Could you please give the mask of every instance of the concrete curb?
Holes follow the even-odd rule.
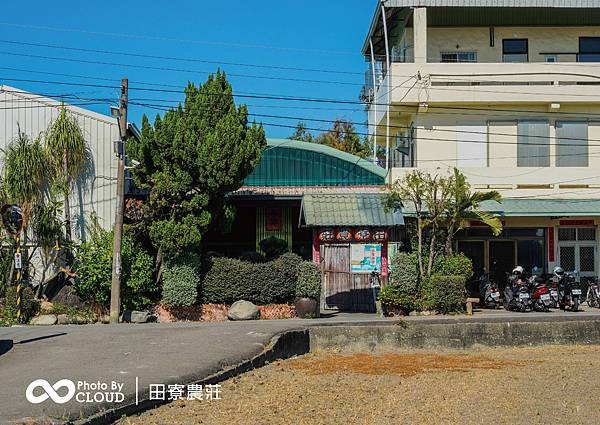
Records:
[[[392,326],[360,325],[310,327],[310,351],[335,350],[350,352],[392,351],[402,349],[437,349],[442,348],[463,349],[479,345],[489,347],[564,344],[600,344],[600,320],[567,320],[550,322],[545,321],[493,322],[458,322],[432,323],[409,321],[400,321]]]
[[[179,382],[183,384],[196,384],[205,385],[218,383],[265,365],[274,361],[308,353],[310,351],[309,334],[307,329],[285,331],[274,336],[261,353],[248,360],[226,368],[205,378],[189,382]],[[148,393],[142,393],[138,405],[130,401],[126,404],[118,407],[97,413],[84,419],[65,421],[64,425],[98,425],[111,424],[126,416],[142,413],[148,410],[170,402],[161,400],[149,400]]]

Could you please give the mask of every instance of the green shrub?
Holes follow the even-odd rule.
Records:
[[[200,284],[200,260],[198,256],[190,253],[187,254],[174,256],[166,259],[162,267],[162,303],[171,307],[188,307],[193,305],[197,302],[198,294],[197,288]]]
[[[380,301],[384,309],[402,309],[408,311],[406,312],[413,310],[414,297],[405,293],[398,285],[389,284],[382,288],[377,297],[377,300]]]
[[[264,252],[267,259],[272,259],[277,257],[287,252],[288,250],[288,242],[282,239],[278,238],[274,236],[269,237],[264,239],[259,242],[260,249]]]
[[[438,256],[435,258],[432,270],[432,274],[435,274],[447,276],[463,276],[466,280],[470,279],[473,274],[473,270],[472,261],[462,253],[451,256]]]
[[[418,290],[419,280],[418,258],[416,253],[398,252],[391,257],[391,268],[392,270],[390,278],[392,284],[396,286],[403,294],[410,295],[416,295]]]
[[[435,309],[443,313],[456,312],[463,311],[465,304],[465,280],[464,276],[454,276],[434,275],[430,277],[431,291],[435,308]]]
[[[17,310],[16,301],[16,285],[9,285],[6,289],[3,309],[0,313],[0,318],[4,320],[7,324],[16,323]],[[35,299],[33,290],[29,287],[24,287],[22,297],[22,305],[21,312],[24,323],[28,323],[31,319],[37,315],[40,310],[40,302]]]
[[[415,310],[420,311],[432,311],[436,309],[436,307],[431,280],[429,279],[423,279],[420,283],[418,291],[415,297],[415,301],[414,306]]]
[[[108,307],[110,299],[112,268],[113,234],[97,228],[92,234],[90,240],[81,244],[77,250],[77,260],[75,266],[78,276],[74,286],[75,291],[85,302],[97,304],[103,307]],[[128,236],[124,235],[122,246],[122,282],[121,289],[122,305],[124,309],[140,309],[148,305],[158,293],[158,287],[153,278],[153,260],[151,256]]]
[[[297,254],[287,253],[275,260],[263,263],[252,263],[230,258],[209,257],[204,263],[201,290],[203,303],[229,304],[242,299],[261,305],[277,303],[292,303],[295,297],[298,265],[303,261]]]
[[[307,297],[319,300],[321,293],[321,273],[317,265],[309,261],[304,261],[298,265],[298,273],[296,287],[296,297]]]

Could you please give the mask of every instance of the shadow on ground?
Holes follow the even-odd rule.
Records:
[[[0,356],[8,352],[9,351],[13,348],[13,341],[11,340],[0,340]]]

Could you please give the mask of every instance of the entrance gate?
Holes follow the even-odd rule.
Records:
[[[350,248],[350,244],[322,244],[320,249],[323,257],[322,269],[323,277],[323,287],[321,305],[322,309],[334,309],[342,311],[371,312],[375,312],[375,305],[371,286],[369,273],[354,273],[351,271]]]

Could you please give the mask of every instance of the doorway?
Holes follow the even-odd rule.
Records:
[[[506,285],[506,272],[512,271],[516,264],[515,253],[515,241],[489,241],[488,260],[490,271],[490,280],[495,283],[503,291]]]
[[[321,304],[321,308],[326,309],[333,309],[343,311],[366,312],[375,312],[375,303],[371,286],[369,273],[353,273],[351,270],[351,263],[350,244],[322,244],[321,251],[323,260],[322,264],[323,284]]]

